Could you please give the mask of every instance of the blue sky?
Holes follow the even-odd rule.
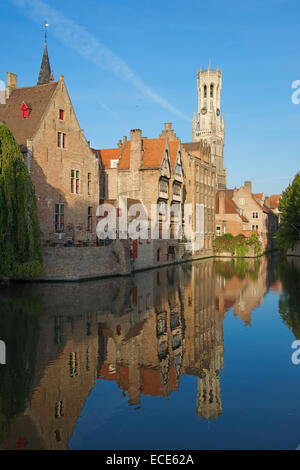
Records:
[[[197,99],[196,74],[200,66],[206,67],[210,60],[213,68],[217,65],[223,70],[222,107],[226,125],[225,159],[228,175],[228,187],[240,186],[246,180],[252,180],[254,192],[279,193],[288,185],[299,168],[300,142],[300,106],[292,103],[292,82],[300,79],[300,51],[299,26],[300,4],[298,0],[254,0],[250,2],[234,0],[205,2],[198,0],[88,0],[84,2],[76,0],[1,0],[0,31],[1,46],[0,80],[5,80],[7,71],[17,73],[19,86],[29,86],[36,83],[43,51],[43,23],[45,19],[49,21],[48,48],[55,79],[60,75],[64,76],[78,118],[88,140],[97,148],[115,147],[118,139],[129,134],[131,128],[141,128],[145,137],[158,137],[164,122],[172,122],[176,134],[184,141],[191,141],[191,122]]]

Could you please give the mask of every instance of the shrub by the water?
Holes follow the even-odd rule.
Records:
[[[250,238],[247,238],[242,234],[235,236],[229,233],[216,238],[214,244],[214,248],[216,253],[229,252],[233,255],[241,257],[246,256],[248,252],[249,247],[254,247],[255,254],[261,254],[261,245],[258,238],[257,234],[253,233]]]

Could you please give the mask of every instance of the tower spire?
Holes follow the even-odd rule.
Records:
[[[45,43],[43,56],[40,69],[37,85],[41,85],[50,83],[51,81],[51,70],[47,47],[47,29],[49,25],[45,20],[44,29],[45,27]]]

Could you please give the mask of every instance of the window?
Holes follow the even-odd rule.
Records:
[[[217,236],[220,236],[221,234],[221,227],[219,226],[217,226]]]
[[[210,86],[210,97],[213,98],[214,90],[214,86],[212,83]]]
[[[173,185],[173,194],[179,196],[181,195],[181,186],[175,183]]]
[[[207,87],[208,86],[204,85],[204,98],[208,97],[207,96]]]
[[[256,230],[257,232],[258,228],[258,225],[252,225],[252,230]]]
[[[111,160],[111,169],[119,167],[118,166],[119,159],[118,161],[118,159],[115,159]]]
[[[167,330],[166,320],[163,318],[161,318],[157,320],[157,336],[160,336],[166,334]]]
[[[64,110],[60,109],[59,112],[59,118],[60,120],[64,120]]]
[[[29,107],[23,102],[20,109],[21,109],[22,115],[22,119],[25,119],[29,117]]]
[[[78,375],[78,359],[77,352],[71,352],[69,358],[70,376],[72,378]]]
[[[64,204],[56,204],[55,207],[55,232],[58,233],[62,233],[64,230]]]
[[[55,407],[55,418],[62,417],[64,415],[63,412],[63,401],[61,400],[58,402],[56,402]]]
[[[258,218],[258,212],[253,212],[253,218]]]
[[[88,195],[91,195],[91,173],[88,173]]]
[[[57,146],[60,148],[65,148],[66,146],[66,134],[64,133],[58,132],[57,137]]]
[[[75,194],[79,194],[80,184],[79,185],[80,179],[80,172],[77,170],[71,170],[71,193]]]
[[[92,232],[92,207],[88,207],[88,229],[87,227],[88,232]]]
[[[239,204],[242,205],[246,204],[245,203],[245,202],[244,198],[240,198],[239,200]]]

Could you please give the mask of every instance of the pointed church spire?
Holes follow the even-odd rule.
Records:
[[[37,85],[41,85],[50,83],[51,81],[51,72],[50,63],[48,55],[47,44],[47,29],[48,25],[46,21],[45,24],[45,44],[43,56],[40,70]]]

